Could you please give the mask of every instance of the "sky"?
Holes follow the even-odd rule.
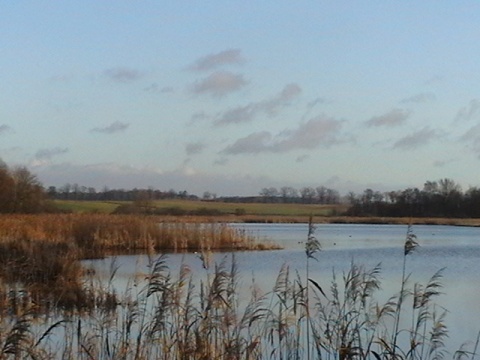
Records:
[[[0,158],[10,166],[27,166],[47,188],[68,183],[97,188],[148,188],[183,191],[201,196],[206,191],[220,195],[256,195],[265,187],[330,187],[344,194],[370,188],[381,191],[420,187],[428,180],[453,179],[465,190],[480,183],[480,2],[463,0],[383,1],[350,0],[200,1],[86,0],[0,1]]]

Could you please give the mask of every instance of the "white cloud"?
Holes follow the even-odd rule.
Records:
[[[437,98],[436,97],[433,93],[419,93],[421,94],[414,95],[401,100],[401,103],[423,103],[433,101]]]
[[[53,148],[49,148],[39,149],[35,154],[34,159],[32,162],[32,166],[36,166],[45,165],[49,163],[52,158],[61,155],[65,154],[69,152],[68,148],[55,147]]]
[[[394,109],[389,112],[379,116],[375,116],[370,119],[366,122],[367,126],[372,127],[378,127],[383,126],[392,127],[402,125],[410,115],[411,113],[410,111],[399,109]]]
[[[399,149],[412,150],[421,146],[427,145],[430,141],[438,136],[437,132],[429,127],[425,127],[425,128],[401,138],[393,144],[393,149]]]
[[[192,88],[192,91],[197,94],[209,94],[216,97],[220,97],[239,90],[247,84],[247,82],[242,75],[233,73],[226,71],[219,71],[213,73],[207,77],[195,83]]]
[[[123,123],[119,121],[116,121],[105,127],[99,127],[91,129],[90,132],[102,133],[107,134],[113,134],[115,133],[124,131],[128,128],[130,124],[126,123]]]
[[[214,69],[225,65],[238,64],[243,64],[245,61],[241,54],[241,49],[228,49],[218,53],[210,54],[200,58],[195,61],[189,68],[195,71],[206,71]]]
[[[174,92],[174,88],[170,86],[167,86],[161,87],[156,83],[152,83],[143,90],[150,93],[172,93]]]
[[[342,121],[323,116],[319,116],[310,120],[305,123],[301,123],[296,129],[290,130],[288,129],[273,137],[271,133],[266,131],[253,133],[243,138],[239,139],[234,143],[226,147],[222,152],[226,154],[231,154],[233,155],[247,153],[253,154],[263,152],[270,152],[277,153],[286,152],[298,149],[313,149],[322,146],[327,147],[343,141],[339,137],[342,124]]]
[[[5,124],[1,124],[3,125],[0,125],[0,135],[8,132],[12,131],[12,128],[9,126]]]
[[[253,153],[253,154],[262,152],[267,151],[271,149],[271,145],[269,145],[273,135],[266,131],[253,133],[243,138],[239,139],[233,144],[224,149],[222,153],[237,155],[235,154],[249,153]]]
[[[288,106],[291,102],[293,100],[301,94],[301,88],[298,84],[292,83],[286,85],[282,90],[282,91],[273,97],[264,101],[254,102],[244,106],[240,106],[229,110],[219,115],[213,124],[218,125],[224,125],[228,124],[250,122],[258,115],[263,113],[269,116],[273,116],[277,115],[281,108]]]
[[[197,143],[187,143],[185,147],[187,155],[189,155],[200,154],[206,147],[206,145],[200,142],[195,142]]]
[[[472,119],[479,113],[480,107],[480,100],[476,99],[472,99],[467,106],[461,108],[458,112],[455,118],[455,121],[460,121],[464,120],[467,121]]]
[[[104,71],[104,75],[106,76],[111,80],[124,83],[131,82],[137,80],[143,76],[142,73],[135,69],[119,67],[120,68],[116,68],[108,69]]]
[[[480,157],[480,124],[477,124],[469,129],[461,138],[461,141],[464,141],[467,145],[467,146],[471,147],[476,154]]]

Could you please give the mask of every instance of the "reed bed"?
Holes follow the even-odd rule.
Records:
[[[302,274],[286,265],[280,268],[275,282],[270,289],[259,289],[254,278],[248,290],[240,284],[239,270],[233,253],[212,266],[204,259],[210,252],[204,248],[199,257],[204,266],[203,274],[194,274],[186,263],[174,271],[170,268],[167,255],[152,257],[148,272],[141,281],[133,277],[122,294],[113,285],[116,269],[112,268],[108,279],[98,279],[94,273],[84,274],[83,286],[95,305],[82,312],[59,313],[54,316],[43,317],[35,311],[38,305],[28,300],[13,313],[9,311],[0,312],[0,359],[177,359],[181,360],[194,359],[249,359],[404,360],[437,360],[450,356],[456,360],[475,358],[477,345],[449,353],[443,344],[449,332],[444,320],[445,311],[434,304],[441,291],[442,270],[437,271],[426,284],[411,284],[408,274],[408,257],[414,253],[418,244],[412,228],[408,227],[404,245],[402,276],[396,293],[381,302],[381,266],[368,268],[352,263],[349,270],[339,276],[334,272],[331,279],[312,278],[309,268],[309,262],[317,259],[322,246],[315,236],[315,228],[310,221],[305,251],[306,273]],[[4,301],[10,302],[8,292],[6,297]]]
[[[248,234],[218,223],[203,224],[174,223],[160,222],[158,218],[127,215],[76,214],[58,215],[4,215],[0,217],[0,279],[5,285],[0,288],[0,309],[14,308],[16,312],[32,303],[43,309],[55,307],[84,309],[114,302],[110,296],[101,296],[85,288],[84,281],[86,270],[81,266],[80,259],[103,257],[108,254],[140,252],[147,253],[197,251],[203,253],[211,251],[256,250],[277,248],[274,244],[260,243],[253,237]],[[9,293],[15,302],[3,301]],[[15,301],[20,298],[29,300]]]

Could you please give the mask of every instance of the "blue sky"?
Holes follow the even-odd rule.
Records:
[[[425,181],[449,177],[461,184],[464,190],[480,184],[480,40],[480,1],[204,1],[0,1],[0,42],[3,50],[0,59],[0,157],[10,166],[27,165],[46,186],[74,183],[99,189],[145,187],[181,190],[200,195],[206,190],[221,195],[255,195],[265,186],[327,186],[341,191],[391,190],[423,186]]]

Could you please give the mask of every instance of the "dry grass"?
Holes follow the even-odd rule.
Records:
[[[127,215],[83,214],[62,214],[60,215],[4,215],[0,217],[0,243],[20,241],[41,242],[51,244],[67,246],[77,246],[79,251],[92,252],[102,256],[102,251],[153,251],[157,252],[168,251],[197,251],[206,249],[223,251],[230,250],[252,250],[277,247],[273,244],[260,244],[251,236],[244,232],[229,227],[221,223],[198,223],[174,222],[169,218],[163,218]]]
[[[86,289],[84,285],[85,272],[80,263],[81,258],[103,257],[108,254],[138,252],[146,253],[195,251],[204,252],[212,251],[257,250],[278,248],[273,244],[260,243],[246,233],[218,223],[205,224],[195,223],[179,223],[159,222],[159,219],[151,217],[92,214],[64,214],[60,215],[0,215],[0,280],[7,284],[5,292],[0,289],[0,307],[7,308],[13,306],[15,309],[28,306],[32,302],[42,309],[49,308],[89,308],[113,303],[111,296]],[[17,288],[21,296],[13,295],[14,304],[3,301],[8,293]],[[28,299],[19,303],[18,298]]]
[[[245,300],[245,287],[239,287],[239,271],[233,254],[212,267],[204,261],[204,273],[194,277],[188,265],[183,263],[177,272],[172,273],[165,255],[152,259],[149,272],[142,282],[133,281],[123,294],[118,294],[110,285],[115,269],[106,285],[92,274],[84,274],[78,263],[79,256],[86,253],[86,249],[147,249],[155,245],[159,233],[168,245],[177,240],[177,250],[199,248],[206,256],[211,245],[224,250],[224,239],[237,239],[227,227],[215,225],[157,223],[151,230],[150,219],[130,217],[113,217],[101,222],[103,216],[4,217],[0,219],[0,279],[15,283],[12,287],[0,281],[0,359],[193,359],[246,359],[435,360],[444,358],[447,353],[444,344],[448,332],[443,309],[439,312],[434,299],[440,295],[442,271],[436,272],[426,284],[410,284],[407,272],[407,257],[413,254],[418,244],[410,226],[407,232],[404,245],[402,277],[397,292],[385,302],[378,301],[381,284],[381,268],[377,266],[371,269],[352,263],[349,270],[338,277],[334,272],[333,279],[311,278],[308,272],[308,262],[321,248],[310,221],[306,247],[307,272],[305,278],[286,265],[281,268],[271,290],[262,293],[253,281],[249,300]],[[36,321],[42,297],[65,305],[82,303],[84,311],[50,318],[43,323]],[[474,359],[478,343],[471,349],[463,348],[454,354],[455,359]],[[17,286],[22,281],[25,291]]]

